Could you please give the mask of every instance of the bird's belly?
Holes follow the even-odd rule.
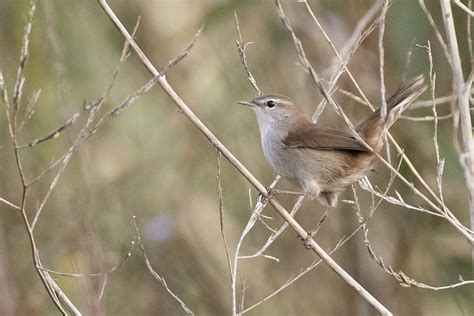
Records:
[[[307,194],[314,197],[325,191],[328,192],[340,192],[347,186],[357,181],[367,173],[365,169],[351,168],[348,164],[347,159],[342,159],[340,153],[332,151],[322,151],[310,149],[293,148],[289,148],[280,143],[273,143],[273,146],[263,146],[263,150],[267,161],[276,172],[286,179],[300,188]]]
[[[290,182],[301,188],[304,192],[314,196],[318,195],[323,190],[321,186],[321,170],[318,170],[317,166],[322,164],[318,161],[319,155],[312,155],[311,159],[308,160],[304,154],[303,150],[299,149],[288,148],[282,144],[272,145],[274,146],[263,146],[264,155],[268,163],[270,164],[274,171]]]

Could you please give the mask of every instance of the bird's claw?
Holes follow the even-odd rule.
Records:
[[[261,193],[260,192],[259,196],[261,200],[263,204],[264,203],[268,202],[268,200],[274,197],[277,193],[273,188],[269,187],[265,187],[266,191],[267,191],[267,195],[266,196]]]
[[[312,241],[315,234],[312,232],[308,232],[306,237],[304,238],[300,236],[298,236],[299,238],[302,242],[306,250],[307,249],[311,249],[311,241]]]
[[[265,188],[267,192],[267,199],[269,199],[275,196],[277,193],[273,188],[269,187],[265,187]]]

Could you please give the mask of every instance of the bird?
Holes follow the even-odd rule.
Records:
[[[304,112],[302,108],[296,104],[287,96],[276,94],[261,95],[250,101],[238,101],[238,103],[251,107],[255,111],[260,134],[261,144],[265,158],[274,171],[299,188],[302,192],[283,192],[302,194],[312,199],[317,198],[323,206],[336,207],[339,196],[345,189],[365,176],[373,169],[377,159],[377,153],[381,150],[384,144],[384,134],[395,122],[406,108],[426,90],[423,75],[418,75],[401,86],[391,97],[386,100],[386,115],[382,115],[381,106],[355,127],[355,131],[363,142],[350,131],[324,127],[312,122]]]

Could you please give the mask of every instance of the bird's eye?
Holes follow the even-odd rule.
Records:
[[[268,108],[273,108],[276,104],[276,102],[272,100],[268,100],[266,104]]]

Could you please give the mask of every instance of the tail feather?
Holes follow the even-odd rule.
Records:
[[[404,110],[426,90],[426,85],[424,85],[424,78],[421,74],[419,75],[403,85],[386,101],[387,105],[387,116],[385,120],[385,124],[387,129],[399,118]],[[380,113],[380,108],[376,111]]]
[[[427,89],[425,84],[424,86],[424,78],[421,74],[402,85],[386,102],[387,106],[387,114],[385,118],[381,118],[381,110],[380,108],[373,112],[367,119],[360,123],[357,129],[358,132],[375,151],[380,150],[383,144],[382,139],[382,133],[391,126],[401,115],[404,110]]]

